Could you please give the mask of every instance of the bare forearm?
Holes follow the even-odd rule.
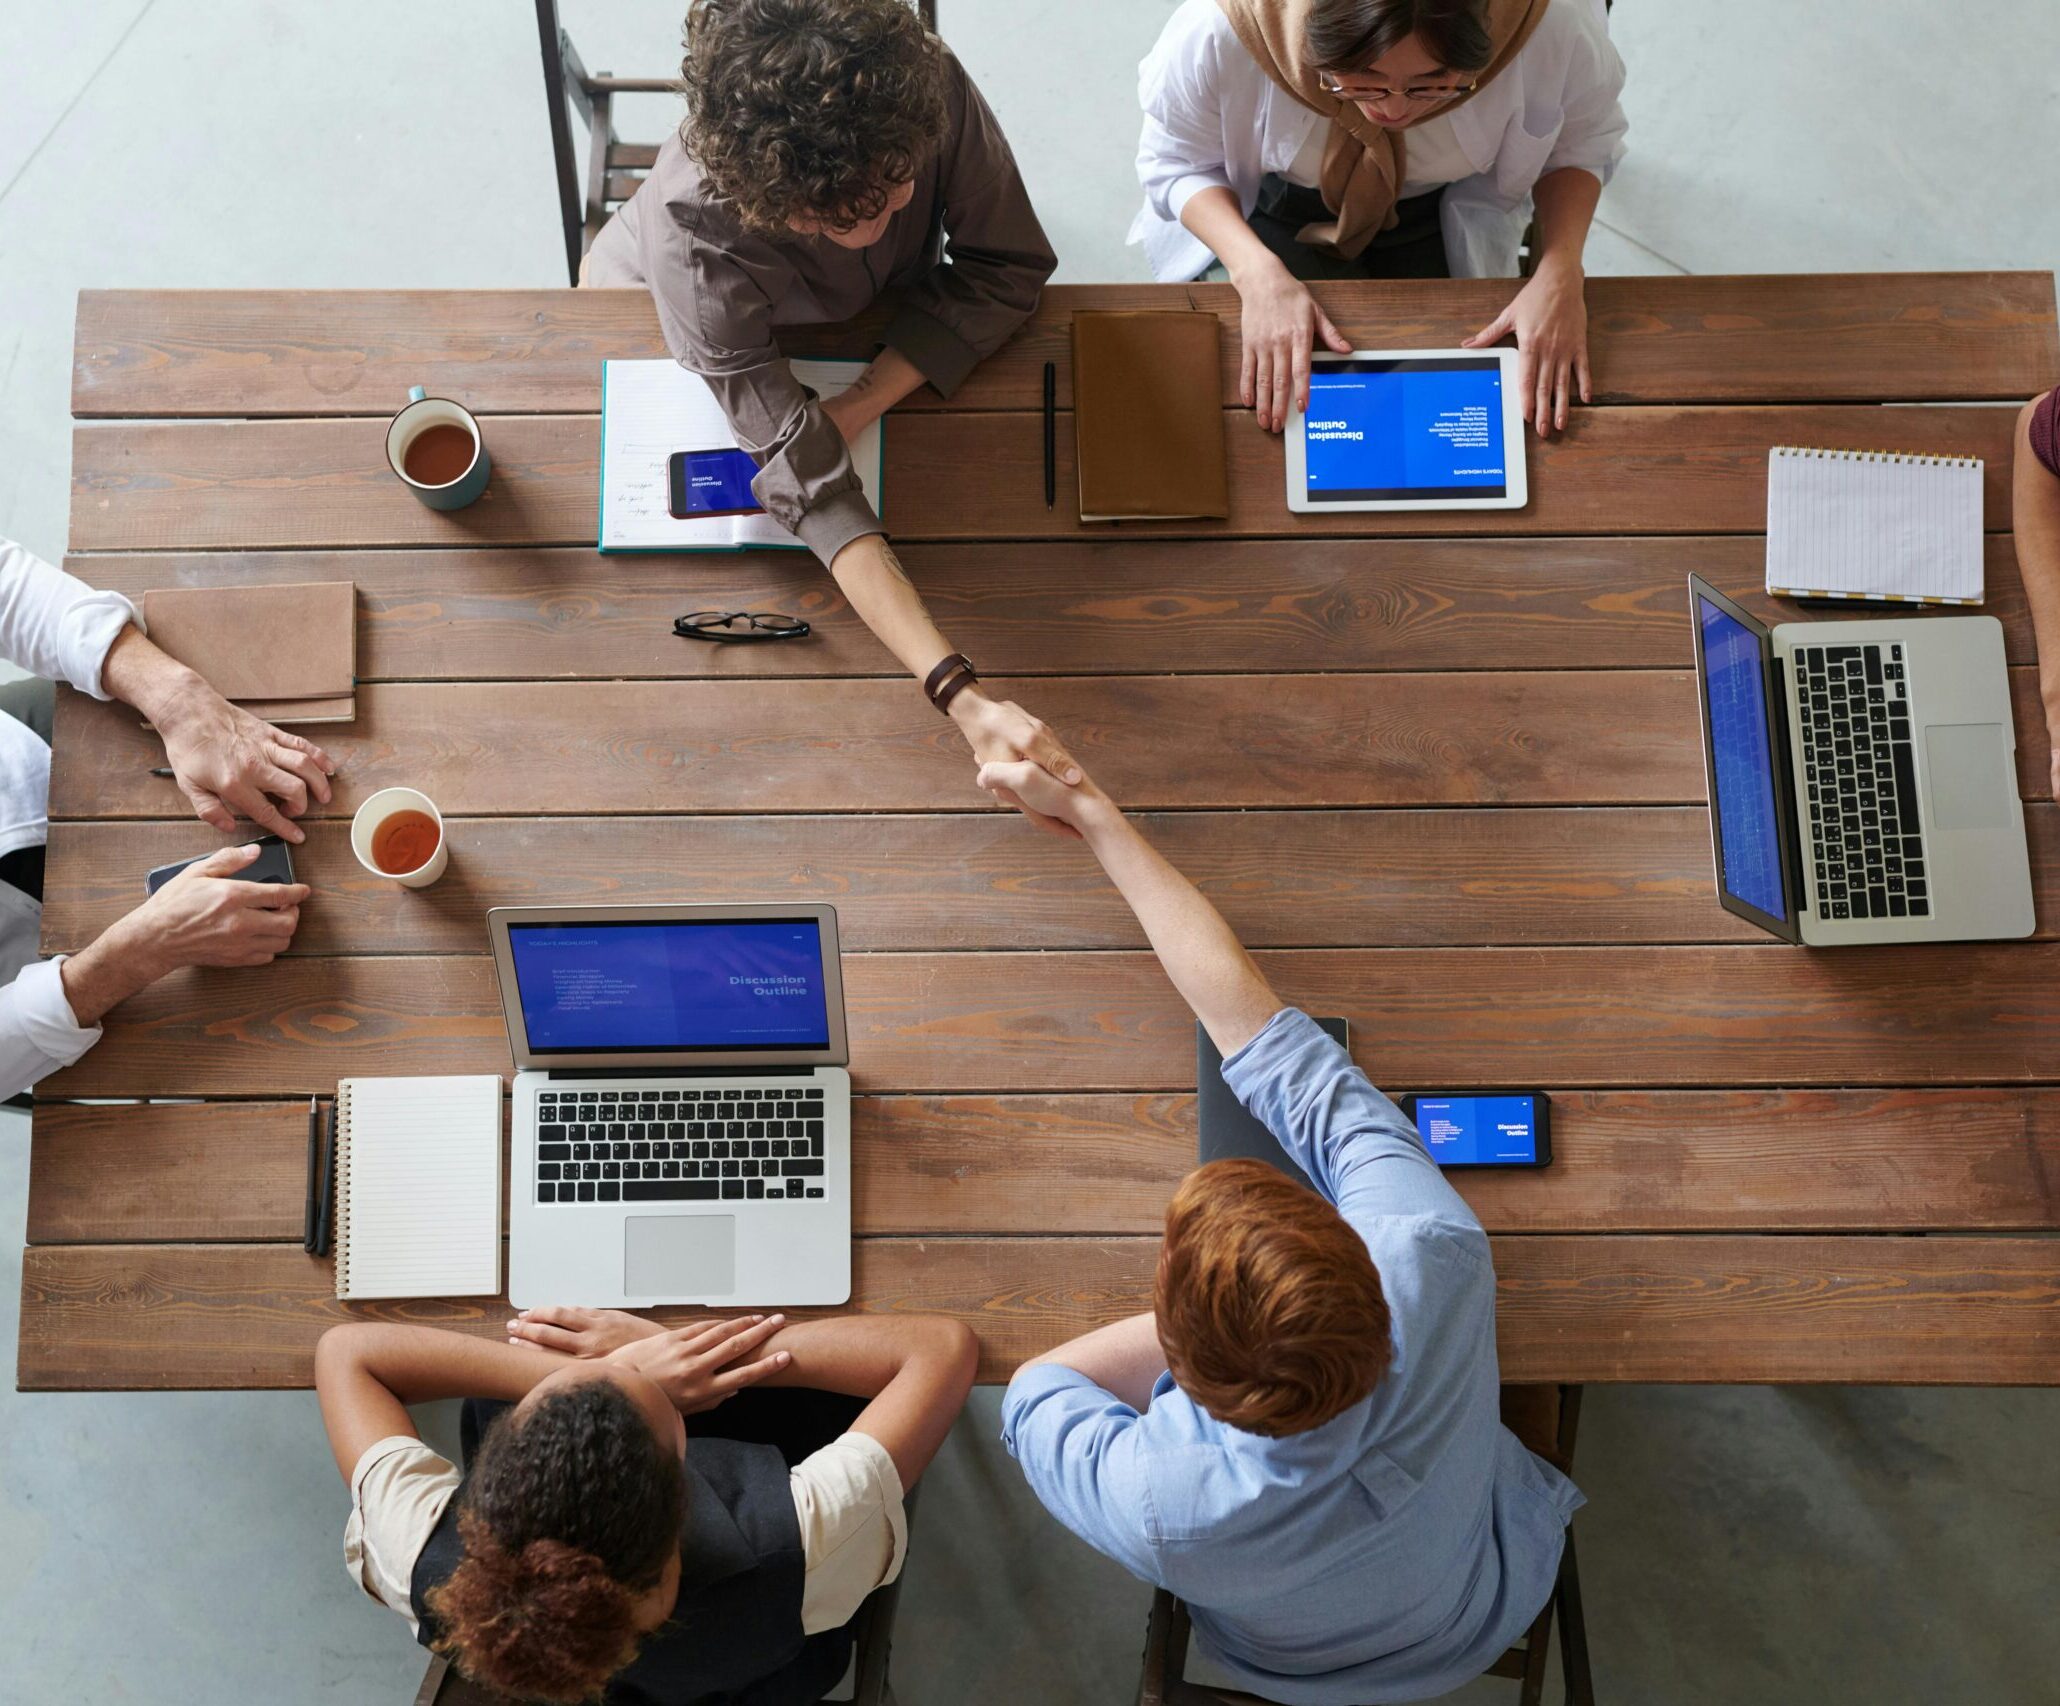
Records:
[[[165,654],[133,625],[124,628],[112,643],[102,666],[101,681],[104,691],[137,709],[153,724],[162,724],[183,698],[210,691],[202,676]]]
[[[1597,176],[1583,168],[1565,167],[1542,176],[1534,187],[1533,196],[1538,235],[1538,265],[1554,264],[1579,268],[1582,264],[1586,238],[1603,188]]]
[[[118,921],[86,948],[64,959],[59,970],[60,983],[78,1025],[86,1029],[97,1025],[109,1010],[157,980],[170,970],[145,934],[127,918]]]
[[[853,1423],[853,1429],[879,1440],[894,1460],[904,1489],[914,1484],[941,1444],[963,1405],[977,1365],[977,1340],[957,1322],[936,1316],[890,1317],[844,1316],[792,1325],[768,1341],[766,1350],[789,1350],[792,1360],[786,1368],[766,1377],[764,1384],[807,1387],[871,1399]]]
[[[884,347],[845,391],[824,401],[823,407],[837,423],[848,441],[925,383],[924,376],[907,357],[893,347]]]
[[[1167,1368],[1167,1360],[1158,1338],[1155,1315],[1147,1312],[1089,1332],[1025,1362],[1024,1366],[1055,1365],[1079,1372],[1142,1414],[1149,1406],[1153,1387]]]
[[[1181,223],[1218,257],[1234,282],[1258,270],[1279,267],[1281,263],[1252,230],[1233,191],[1218,185],[1195,193],[1181,208]]]
[[[1216,908],[1110,805],[1093,816],[1084,828],[1086,840],[1139,920],[1166,973],[1226,1058],[1256,1035],[1282,1004]]]
[[[867,534],[853,540],[837,553],[830,572],[857,614],[912,675],[921,680],[953,648],[939,631],[887,539],[881,534]]]
[[[2013,511],[2017,557],[2035,632],[2042,698],[2048,726],[2055,747],[2060,749],[2060,480],[2043,468],[2031,450],[2027,423],[2020,422],[2015,449],[2013,484]]]
[[[340,1472],[348,1479],[365,1447],[395,1432],[413,1432],[406,1406],[455,1396],[518,1400],[565,1360],[542,1350],[433,1328],[378,1324],[356,1324],[332,1330],[318,1343],[315,1374],[325,1425]]]

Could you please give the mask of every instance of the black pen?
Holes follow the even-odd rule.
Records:
[[[175,773],[173,769],[168,767],[153,767],[149,773],[154,777],[168,779],[175,779]]]
[[[336,1101],[331,1100],[319,1173],[319,1194],[314,1247],[311,1253],[316,1256],[327,1256],[330,1252],[334,1205],[336,1129],[337,1118]]]
[[[304,1250],[311,1255],[315,1251],[318,1190],[317,1186],[320,1126],[319,1099],[311,1094],[308,1106],[306,1181],[304,1217]]]
[[[1055,506],[1055,475],[1056,370],[1053,362],[1046,362],[1043,371],[1043,438],[1045,502],[1048,510]]]

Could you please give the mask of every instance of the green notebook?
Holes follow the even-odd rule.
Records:
[[[681,519],[670,514],[669,462],[675,452],[736,448],[736,438],[707,383],[670,359],[610,360],[603,363],[602,436],[598,548],[603,552],[668,552],[762,548],[804,549],[791,533],[763,513]],[[823,397],[847,390],[867,364],[854,360],[796,359],[789,364],[796,378]],[[883,429],[876,421],[861,434],[851,454],[866,496],[878,514],[882,505]]]

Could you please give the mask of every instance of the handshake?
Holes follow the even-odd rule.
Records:
[[[978,765],[976,784],[1004,804],[1019,810],[1041,829],[1060,836],[1080,838],[1090,835],[1098,824],[1114,820],[1121,814],[1044,722],[1011,701],[982,701],[972,719],[962,723]]]

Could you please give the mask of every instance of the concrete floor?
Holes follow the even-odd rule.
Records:
[[[0,529],[54,558],[66,542],[72,295],[82,285],[512,286],[559,282],[559,241],[528,9],[505,0],[359,0],[337,8],[255,0],[0,1]],[[1598,1680],[1608,1701],[1650,1703],[1853,1701],[2048,1706],[2060,1699],[2050,1635],[2060,1587],[2060,1393],[1616,1388],[1590,1391],[1582,1436],[1582,1554]],[[1590,269],[1618,273],[2051,266],[2060,255],[2060,203],[2037,156],[2060,128],[2060,9],[2047,0],[1998,0],[1968,32],[1924,0],[1625,1],[1614,27],[1631,72],[1632,154],[1604,199]],[[19,1396],[0,1389],[0,1702],[407,1701],[421,1664],[398,1624],[348,1587],[339,1564],[343,1502],[308,1395]],[[904,1604],[897,1682],[907,1704],[1125,1702],[1133,1686],[1145,1591],[1044,1520],[995,1441],[996,1393],[981,1393],[934,1471]],[[942,0],[943,24],[1010,130],[1068,280],[1143,277],[1122,239],[1133,207],[1134,71],[1170,0]],[[564,0],[589,65],[644,71],[675,60],[679,0]],[[20,1244],[27,1169],[19,1116],[0,1116],[0,1251]],[[18,1270],[0,1259],[0,1370],[13,1366]],[[1507,1701],[1511,1685],[1479,1683],[1454,1699]]]

